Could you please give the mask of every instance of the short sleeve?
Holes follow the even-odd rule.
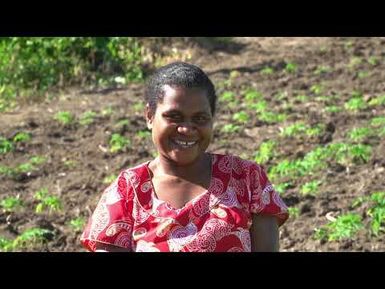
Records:
[[[92,216],[90,217],[81,237],[81,244],[90,251],[95,251],[97,242],[108,244],[128,249],[132,249],[132,228],[133,224],[132,213],[132,187],[130,186],[127,178],[125,172],[121,172],[118,177],[103,193]]]
[[[268,179],[265,170],[262,166],[253,163],[250,167],[249,175],[250,193],[250,212],[254,214],[263,215],[272,215],[277,217],[279,226],[280,226],[287,220],[289,216],[287,207]]]

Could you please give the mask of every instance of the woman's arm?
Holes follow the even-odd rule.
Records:
[[[252,252],[279,252],[279,236],[278,223],[277,218],[273,216],[269,216],[257,215],[253,214],[252,225],[250,230],[251,240],[251,248]]]
[[[131,252],[130,250],[120,247],[108,244],[97,242],[96,244],[96,248],[95,252]]]

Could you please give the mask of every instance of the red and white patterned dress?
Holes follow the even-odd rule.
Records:
[[[287,207],[269,182],[263,167],[253,162],[229,155],[212,154],[212,173],[211,182],[208,190],[187,203],[181,209],[174,209],[167,203],[160,200],[155,196],[147,162],[135,167],[122,171],[118,177],[104,192],[81,237],[81,242],[89,251],[95,251],[96,242],[106,243],[138,252],[251,252],[250,228],[253,214],[275,215],[281,226],[288,218]]]

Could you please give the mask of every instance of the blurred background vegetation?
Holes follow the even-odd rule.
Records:
[[[81,85],[91,87],[114,86],[131,82],[141,82],[152,69],[165,63],[168,55],[178,53],[174,50],[165,51],[166,43],[174,40],[167,38],[109,37],[0,37],[0,112],[11,109],[19,101],[45,99],[49,90]],[[181,42],[186,39],[177,39]],[[178,55],[179,60],[184,58]],[[187,60],[188,56],[183,57]]]

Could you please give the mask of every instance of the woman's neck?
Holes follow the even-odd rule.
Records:
[[[172,176],[184,179],[189,179],[193,178],[202,174],[202,173],[207,174],[207,168],[210,168],[211,163],[211,159],[209,153],[203,153],[199,159],[194,162],[190,164],[181,166],[161,156],[159,156],[154,160],[150,162],[149,166],[151,170],[155,176]]]

